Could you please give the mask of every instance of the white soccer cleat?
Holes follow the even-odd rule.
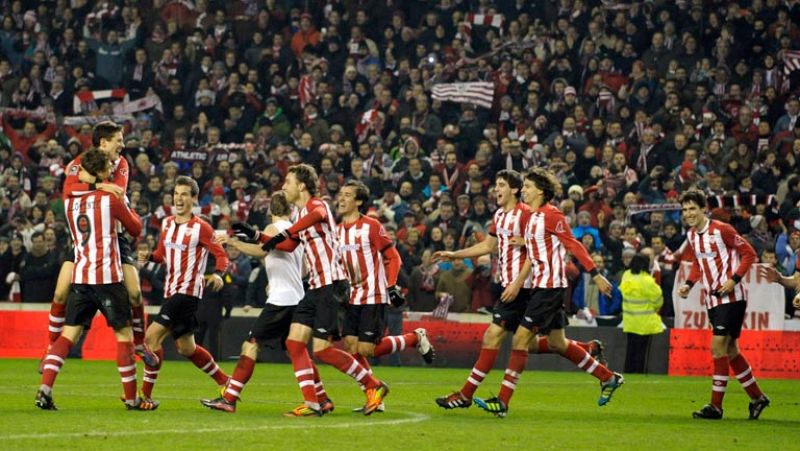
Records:
[[[431,364],[433,362],[435,355],[435,350],[427,336],[427,331],[423,328],[417,328],[414,332],[417,336],[418,340],[417,347],[416,345],[417,350],[427,364]]]

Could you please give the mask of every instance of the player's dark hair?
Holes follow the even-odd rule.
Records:
[[[534,183],[539,190],[543,191],[544,202],[548,202],[551,201],[559,190],[559,183],[553,174],[553,173],[548,170],[537,167],[530,170],[526,175],[526,179]]]
[[[109,162],[108,156],[97,148],[92,148],[84,153],[81,157],[81,167],[93,176],[97,177],[98,174],[108,168]]]
[[[175,180],[175,186],[186,186],[190,187],[190,192],[193,198],[199,195],[199,187],[197,181],[187,176],[178,176]]]
[[[496,179],[502,179],[509,185],[512,190],[517,188],[517,192],[514,197],[519,197],[521,188],[523,184],[523,180],[522,175],[518,172],[514,170],[509,170],[508,169],[499,171],[496,175]]]
[[[690,203],[694,203],[698,205],[701,209],[705,209],[707,205],[705,193],[697,190],[691,190],[682,194],[680,198],[680,203],[683,204]]]
[[[270,211],[271,215],[285,217],[291,215],[291,206],[287,199],[284,191],[275,191],[271,197],[270,206]]]
[[[359,211],[363,212],[367,209],[370,197],[370,193],[369,189],[363,182],[356,180],[350,180],[344,184],[345,187],[351,187],[355,189],[355,197],[356,201],[361,201],[361,205],[359,207]]]
[[[632,258],[630,264],[630,269],[633,274],[646,273],[648,272],[649,264],[650,263],[649,258],[645,255],[640,253],[636,253]]]
[[[318,176],[316,170],[310,165],[303,163],[296,165],[289,168],[288,173],[293,173],[299,183],[303,183],[311,196],[316,196],[317,192],[317,184]]]
[[[124,129],[122,125],[116,123],[111,121],[102,121],[94,126],[93,131],[92,142],[94,146],[99,146],[102,139],[111,139],[115,134],[120,132]]]

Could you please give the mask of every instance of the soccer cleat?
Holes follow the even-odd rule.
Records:
[[[130,404],[126,403],[127,410],[148,411],[153,411],[157,409],[160,403],[149,398],[145,398],[137,397],[134,404]]]
[[[35,399],[35,405],[43,410],[59,410],[54,403],[51,393],[46,393],[40,389],[37,393]]]
[[[624,377],[620,374],[615,372],[611,379],[605,382],[601,382],[601,395],[598,401],[598,406],[603,406],[609,403],[611,398],[613,394],[618,388],[622,386],[624,382]]]
[[[209,399],[201,400],[201,404],[211,409],[216,410],[224,411],[230,413],[234,413],[236,410],[236,403],[227,401],[224,397],[220,396],[220,397],[213,399]]]
[[[289,411],[282,414],[287,417],[307,417],[314,416],[319,417],[323,415],[322,410],[316,410],[310,407],[305,404],[301,404]]]
[[[770,404],[770,400],[767,396],[762,394],[759,398],[750,401],[749,406],[749,420],[757,420],[764,408],[768,407]]]
[[[333,412],[335,407],[333,402],[329,399],[326,400],[320,403],[320,410],[324,416],[325,413],[326,414],[331,413]]]
[[[374,412],[380,413],[384,413],[385,411],[385,405],[384,403],[380,403]],[[362,407],[354,408],[351,412],[358,413],[363,413],[364,409],[363,405]]]
[[[367,402],[362,409],[365,416],[371,415],[383,402],[383,401],[389,392],[389,387],[381,381],[379,387],[368,389],[366,390]]]
[[[493,397],[486,400],[483,400],[479,398],[474,399],[476,405],[477,405],[482,409],[488,412],[493,414],[499,418],[505,418],[508,412],[508,408],[503,401],[496,397]]]
[[[456,391],[447,396],[436,398],[436,404],[445,409],[465,408],[469,408],[472,404],[472,400],[464,396],[460,391]]]
[[[723,411],[716,407],[711,404],[706,404],[701,410],[693,412],[692,415],[694,419],[706,419],[717,420],[722,419],[723,415]]]
[[[427,336],[427,331],[423,328],[419,328],[414,331],[418,339],[417,350],[422,357],[426,364],[431,364],[435,357],[435,350]]]
[[[159,365],[160,361],[158,357],[146,344],[141,344],[143,345],[136,346],[135,350],[136,354],[140,356],[145,365],[152,367],[156,367]]]
[[[604,354],[605,347],[603,342],[598,339],[594,339],[589,342],[589,355],[593,358],[603,366],[607,366],[607,360]]]

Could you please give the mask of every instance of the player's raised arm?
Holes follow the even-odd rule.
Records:
[[[113,217],[121,222],[125,229],[133,236],[140,236],[143,227],[141,220],[138,215],[126,206],[121,200],[116,197],[111,197],[111,209]]]

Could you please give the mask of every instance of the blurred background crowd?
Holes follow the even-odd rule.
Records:
[[[124,156],[131,166],[128,198],[147,225],[138,246],[153,246],[162,218],[170,214],[174,178],[188,173],[201,184],[199,213],[208,216],[218,230],[242,220],[262,227],[269,222],[269,198],[293,163],[306,162],[317,167],[321,196],[331,202],[345,181],[358,178],[371,188],[372,200],[367,213],[380,219],[395,238],[404,262],[399,284],[407,288],[410,309],[430,312],[447,297],[451,313],[489,310],[497,292],[491,258],[434,264],[430,253],[470,245],[484,238],[494,210],[493,175],[504,168],[550,167],[563,183],[557,201],[598,266],[617,283],[636,255],[649,257],[649,272],[664,290],[661,314],[669,325],[673,275],[683,256],[684,229],[676,200],[682,191],[699,188],[708,194],[712,216],[730,223],[754,245],[761,259],[792,275],[800,248],[800,100],[800,27],[800,0],[690,0],[637,2],[606,0],[347,0],[297,1],[265,0],[1,0],[0,17],[0,299],[50,302],[57,272],[68,246],[60,194],[66,163],[91,145],[91,125],[106,118],[126,124]],[[268,281],[256,262],[230,247],[231,268],[220,304],[261,306]],[[621,296],[604,297],[577,265],[571,264],[570,311],[586,309],[595,315],[619,315]],[[490,105],[466,94],[446,101],[432,95],[433,88],[458,82],[490,82],[493,90]],[[149,264],[141,269],[148,303],[160,303],[164,270]]]

